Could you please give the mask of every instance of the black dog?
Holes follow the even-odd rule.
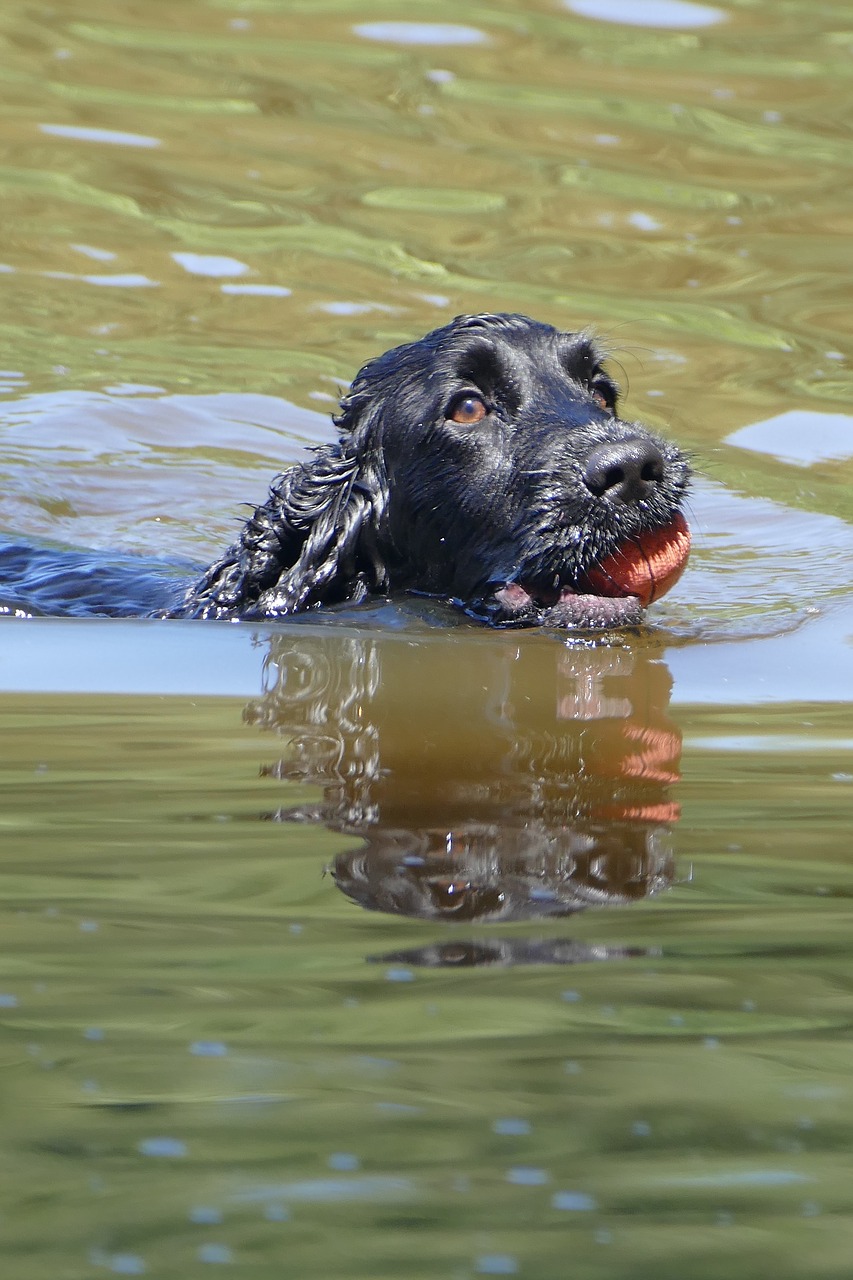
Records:
[[[316,449],[315,456],[277,477],[267,500],[248,520],[238,541],[188,592],[176,616],[275,618],[321,604],[362,601],[370,594],[401,590],[441,596],[498,625],[544,622],[578,626],[603,626],[638,621],[643,605],[672,583],[656,581],[643,538],[674,530],[679,545],[673,581],[683,565],[689,540],[680,510],[690,471],[682,453],[641,427],[616,416],[617,386],[602,368],[602,354],[588,333],[564,333],[521,315],[466,315],[363,366],[341,404],[338,442]],[[614,567],[620,559],[647,562],[652,590],[627,589]]]
[[[275,479],[268,499],[248,520],[238,542],[196,582],[172,616],[276,618],[332,602],[358,602],[375,593],[410,591],[444,597],[492,623],[603,626],[639,621],[643,606],[669,586],[685,562],[690,539],[679,511],[690,469],[679,450],[616,415],[617,386],[601,367],[602,354],[588,333],[565,333],[520,315],[466,315],[412,343],[391,350],[361,368],[335,419],[341,438]],[[649,554],[648,542],[676,539],[663,582]],[[641,564],[642,589],[634,589],[637,563]],[[622,581],[620,555],[631,573]]]

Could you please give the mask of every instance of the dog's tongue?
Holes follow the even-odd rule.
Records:
[[[644,533],[623,543],[616,551],[594,568],[588,571],[580,590],[586,589],[597,595],[608,597],[637,596],[644,607],[665,594],[677,581],[686,566],[691,544],[690,532],[684,517],[679,513],[669,525],[649,533]]]

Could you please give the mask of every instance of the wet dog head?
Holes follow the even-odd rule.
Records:
[[[341,440],[278,479],[266,504],[249,520],[240,543],[210,570],[188,599],[189,612],[274,617],[324,602],[361,599],[371,592],[416,591],[451,598],[476,616],[504,626],[544,622],[572,626],[607,626],[639,621],[643,607],[673,584],[686,560],[690,540],[680,509],[690,473],[684,455],[640,425],[617,416],[617,386],[602,367],[602,353],[589,333],[565,333],[520,315],[468,315],[369,362],[357,375],[336,418]]]

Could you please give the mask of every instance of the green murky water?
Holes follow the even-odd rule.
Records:
[[[259,630],[230,625],[2,618],[0,640],[0,906],[5,944],[0,972],[0,1241],[4,1273],[21,1280],[88,1280],[101,1275],[398,1278],[498,1275],[592,1280],[847,1279],[853,1242],[852,1103],[853,540],[849,272],[853,20],[847,5],[734,1],[719,7],[607,0],[476,5],[220,0],[153,5],[73,1],[2,9],[0,528],[29,540],[203,560],[229,539],[242,509],[305,444],[327,438],[337,392],[365,358],[467,310],[520,309],[565,327],[596,326],[628,385],[627,412],[682,440],[697,460],[694,564],[642,634],[605,647],[455,625],[429,611],[379,608]]]

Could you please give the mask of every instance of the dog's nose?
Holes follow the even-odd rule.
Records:
[[[637,502],[646,495],[651,487],[664,478],[664,457],[652,440],[636,437],[623,440],[603,443],[595,447],[587,457],[583,465],[583,481],[593,494],[613,501],[625,503]]]

